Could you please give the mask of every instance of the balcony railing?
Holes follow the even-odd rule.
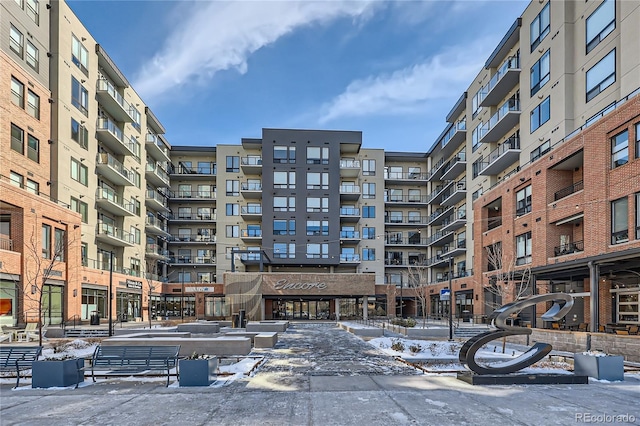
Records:
[[[556,201],[561,199],[576,192],[580,191],[584,189],[584,183],[583,181],[579,181],[554,193],[554,200]]]
[[[134,243],[133,234],[130,233],[117,228],[111,225],[104,223],[99,223],[96,227],[97,234],[106,235],[111,236],[122,241],[133,244]]]
[[[187,175],[217,175],[217,168],[216,163],[200,163],[195,167],[184,164],[180,162],[177,167],[173,166],[170,167],[170,174]]]
[[[584,251],[584,241],[576,241],[572,243],[568,243],[555,247],[554,248],[554,256],[561,256],[565,255]]]
[[[385,179],[394,180],[426,180],[428,177],[428,173],[414,172],[395,172],[385,171],[384,176]]]
[[[166,183],[169,183],[169,177],[167,173],[162,169],[159,163],[147,163],[146,166],[146,170],[147,172],[151,172],[158,176],[160,179]]]
[[[108,118],[98,118],[97,125],[97,130],[105,130],[112,134],[120,143],[124,144],[124,138],[123,131],[112,121]]]
[[[360,216],[360,209],[356,208],[346,208],[342,207],[341,209],[340,207],[340,216]]]
[[[360,168],[360,161],[358,160],[340,160],[340,168]]]
[[[261,215],[262,213],[262,207],[259,205],[255,206],[242,206],[241,209],[241,214],[250,215]]]
[[[153,243],[148,243],[150,244],[146,244],[145,251],[146,253],[150,254],[154,254],[162,256],[168,256],[168,251],[157,244]]]
[[[385,223],[398,224],[427,224],[428,216],[401,216],[385,215]]]
[[[496,112],[489,120],[487,123],[483,124],[480,130],[480,139],[484,138],[509,112],[520,112],[520,105],[519,100],[514,97],[512,97],[505,102]]]
[[[360,255],[358,254],[340,254],[340,262],[360,262]]]
[[[261,238],[262,236],[262,230],[260,229],[242,229],[241,232],[241,237],[256,238]]]
[[[13,251],[13,241],[12,239],[4,238],[0,238],[0,250],[4,250]]]
[[[133,203],[125,203],[121,196],[113,190],[109,188],[102,188],[98,187],[96,191],[96,199],[101,200],[106,200],[119,207],[130,212],[131,213],[135,214],[135,208]]]
[[[343,194],[360,194],[360,187],[357,185],[340,185],[340,193]]]
[[[262,158],[260,157],[242,157],[241,160],[241,164],[244,166],[261,166],[262,164]]]
[[[262,183],[249,183],[243,182],[241,185],[241,190],[244,191],[262,191]]]
[[[360,232],[358,231],[340,231],[340,238],[343,239],[360,239]]]
[[[428,195],[399,195],[385,194],[385,202],[392,203],[427,203]]]
[[[466,131],[466,118],[465,118],[454,124],[451,128],[447,133],[447,134],[443,136],[441,144],[441,147],[445,147],[453,138],[456,132],[461,131]]]
[[[492,77],[486,87],[486,90],[484,91],[485,95],[489,93],[509,70],[516,70],[520,69],[520,61],[519,54],[515,56],[511,57],[506,61],[502,65]]]
[[[120,93],[116,91],[115,87],[108,80],[102,79],[97,80],[97,90],[101,91],[105,91],[110,94],[113,99],[126,111],[128,111],[129,107],[128,103],[124,99]]]

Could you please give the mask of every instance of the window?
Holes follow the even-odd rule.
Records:
[[[239,163],[240,165],[240,158],[237,156],[227,156],[226,159],[226,171],[229,172],[239,172],[240,168]]]
[[[321,244],[315,244],[307,244],[307,248],[306,257],[309,259],[314,259],[321,258],[326,259],[329,257],[328,252],[328,244],[325,243]]]
[[[277,196],[273,198],[273,203],[274,211],[295,211],[295,197]]]
[[[273,220],[273,235],[295,235],[295,220]]]
[[[376,172],[376,160],[368,159],[362,161],[362,165],[363,175],[368,176],[374,176]]]
[[[178,218],[181,219],[190,219],[192,218],[191,215],[192,212],[191,207],[179,207],[178,210]]]
[[[23,57],[23,34],[19,31],[11,24],[10,30],[10,34],[9,47],[13,51],[21,58]]]
[[[615,48],[586,73],[586,101],[588,102],[616,81],[615,70],[616,72],[615,61]]]
[[[372,199],[376,197],[376,184],[374,183],[364,183],[363,186],[363,198],[368,199]]]
[[[481,109],[482,108],[480,104],[486,94],[487,90],[486,86],[485,86],[480,89],[476,93],[472,99],[472,117],[475,118]]]
[[[375,239],[376,237],[375,227],[363,227],[362,230],[362,238],[365,239]]]
[[[295,147],[293,146],[289,147],[285,146],[274,146],[274,158],[273,163],[295,163],[296,157],[295,152]]]
[[[615,0],[606,0],[586,19],[586,52],[588,53],[594,48],[609,34],[615,29]]]
[[[240,182],[237,180],[227,180],[226,183],[226,195],[229,196],[238,196],[240,193]]]
[[[531,111],[530,121],[531,134],[550,119],[550,97],[548,97]]]
[[[284,188],[295,189],[295,184],[296,172],[279,172],[275,171],[274,174],[274,188]]]
[[[56,261],[65,262],[65,231],[61,229],[55,228],[54,231],[54,251]]]
[[[28,134],[28,139],[27,154],[28,158],[34,161],[39,163],[39,140],[30,134]]]
[[[26,109],[28,114],[37,119],[40,119],[40,97],[30,90],[27,90],[27,105]]]
[[[366,218],[374,218],[376,217],[375,212],[375,206],[363,206],[362,208],[363,216],[361,217]]]
[[[307,212],[328,212],[329,210],[328,206],[329,200],[327,197],[311,197],[307,199]]]
[[[11,149],[24,155],[24,131],[19,127],[12,123],[11,126]]]
[[[527,232],[516,237],[516,247],[517,255],[516,264],[521,265],[528,264],[532,262],[532,243],[531,232]]]
[[[81,245],[81,262],[82,266],[88,266],[88,243],[82,242]]]
[[[51,226],[44,224],[42,226],[42,257],[46,259],[51,259]]]
[[[408,201],[411,202],[421,202],[421,191],[418,189],[409,189],[408,192]]]
[[[547,141],[540,145],[530,153],[531,162],[532,162],[538,159],[543,155],[550,151],[551,149],[550,144],[550,140],[547,140]]]
[[[71,138],[79,144],[83,149],[88,149],[88,131],[84,125],[82,125],[74,119],[72,117],[71,122]]]
[[[88,74],[88,52],[86,48],[82,44],[74,35],[72,38],[72,62],[77,66],[83,71],[85,75]]]
[[[141,129],[141,115],[139,111],[134,107],[130,105],[129,114],[133,120],[131,124],[136,129],[137,129],[139,133]]]
[[[11,81],[11,88],[12,102],[21,108],[24,108],[24,84],[12,76]]]
[[[226,206],[226,216],[238,216],[239,214],[239,204],[229,203],[227,203]]]
[[[142,243],[141,242],[141,230],[134,226],[131,226],[130,229],[130,233],[132,237],[133,241],[133,243],[138,244]]]
[[[626,197],[615,200],[611,204],[612,236],[611,244],[617,244],[627,242],[629,238],[628,235],[628,201]]]
[[[212,208],[210,207],[198,207],[196,211],[197,218],[203,220],[212,220],[213,216]]]
[[[192,197],[191,184],[178,184],[178,190],[177,194],[179,198],[190,198]]]
[[[88,207],[87,203],[85,203],[73,197],[71,197],[70,204],[70,209],[73,211],[80,213],[82,219],[81,219],[83,223],[88,223]]]
[[[387,168],[386,167],[385,173],[386,171],[386,178],[391,179],[402,179],[404,178],[403,173],[403,168],[400,166],[391,166]]]
[[[84,185],[84,186],[88,186],[88,168],[82,164],[77,160],[71,157],[71,178],[76,181]]]
[[[291,259],[295,258],[295,244],[291,243],[290,244],[284,243],[274,243],[274,250],[273,257],[276,258],[291,258]]]
[[[363,261],[375,261],[375,249],[373,248],[364,248],[362,253],[363,255]]]
[[[227,238],[238,238],[239,236],[239,226],[237,225],[226,225],[225,230],[226,228],[225,234]]]
[[[326,220],[307,220],[306,229],[306,236],[328,236],[329,232],[328,221]]]
[[[16,186],[20,188],[23,188],[24,184],[24,177],[21,175],[15,172],[11,171],[10,174],[10,183],[14,186]]]
[[[547,50],[537,62],[531,67],[530,74],[530,79],[531,95],[532,97],[549,81],[550,77],[550,50]]]
[[[640,193],[636,193],[635,197],[636,199],[636,237],[635,237],[637,240],[640,239]]]
[[[307,164],[329,164],[329,147],[307,147]]]
[[[532,191],[531,184],[516,193],[516,215],[519,216],[532,212]]]
[[[320,173],[312,172],[307,172],[307,189],[329,189],[329,173],[325,172]]]
[[[531,53],[536,48],[545,37],[549,34],[550,30],[550,2],[548,2],[541,11],[532,22],[530,25],[530,33]]]
[[[72,97],[71,101],[72,105],[79,109],[86,117],[88,114],[88,92],[84,86],[77,80],[72,76]]]
[[[612,161],[611,168],[613,169],[623,165],[628,162],[628,130],[625,131],[615,136],[611,140],[611,155]]]
[[[480,137],[480,129],[483,127],[483,123],[480,123],[478,126],[473,129],[472,134],[472,152],[474,152],[478,149],[479,145]]]
[[[635,158],[640,158],[640,123],[637,123],[635,127],[636,140],[635,149]]]
[[[29,41],[27,41],[26,48],[26,62],[34,71],[39,72],[39,52],[37,48]]]
[[[133,213],[138,216],[142,215],[141,214],[141,205],[139,200],[135,198],[132,197],[131,200],[131,204],[133,208]]]
[[[39,183],[36,182],[29,179],[27,179],[26,186],[26,190],[36,195],[40,194],[39,193]]]
[[[29,16],[38,26],[39,24],[39,4],[38,0],[26,0],[26,6],[27,6],[25,10],[28,17]]]

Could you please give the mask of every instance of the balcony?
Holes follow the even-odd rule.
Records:
[[[444,166],[442,173],[441,180],[453,180],[466,170],[466,155],[465,151],[461,151]]]
[[[156,211],[161,211],[168,212],[169,210],[166,204],[166,200],[164,196],[163,196],[155,190],[151,189],[146,191],[145,202],[146,208]]]
[[[357,185],[340,185],[340,198],[343,200],[358,200],[360,197],[360,187]]]
[[[161,162],[165,162],[170,161],[169,151],[168,149],[161,140],[159,136],[152,133],[147,133],[145,140],[145,144],[146,150],[149,155],[156,160]]]
[[[395,235],[387,235],[385,239],[385,245],[390,246],[427,246],[427,237],[423,238],[420,233],[416,233],[416,234],[412,236],[408,236],[402,235],[401,236]]]
[[[164,171],[159,163],[147,163],[145,170],[145,176],[147,180],[153,185],[157,187],[170,187],[168,174]]]
[[[341,243],[344,242],[357,242],[361,241],[360,232],[358,231],[340,231],[340,239]]]
[[[341,207],[340,210],[340,218],[341,222],[357,222],[359,221],[361,216],[359,208],[355,208]]]
[[[582,252],[584,251],[584,241],[576,241],[572,243],[568,243],[555,247],[554,248],[554,257],[562,256],[575,253]]]
[[[240,191],[242,195],[245,199],[258,199],[262,198],[262,183],[260,182],[250,183],[252,182],[242,182],[241,185]]]
[[[188,244],[207,245],[212,243],[216,243],[216,236],[207,235],[189,234],[171,234],[168,239],[169,244]]]
[[[393,172],[385,170],[384,174],[384,178],[386,183],[405,183],[409,182],[413,183],[417,181],[422,181],[426,182],[428,179],[428,173],[414,172]]]
[[[439,181],[441,180],[442,172],[444,169],[449,163],[445,161],[445,158],[441,158],[431,169],[429,173],[427,175],[427,180],[430,181]]]
[[[434,256],[426,261],[425,265],[429,267],[439,267],[443,266],[448,265],[449,259],[445,257],[444,258],[441,254],[437,254],[439,255]]]
[[[575,183],[558,191],[554,193],[554,200],[557,201],[574,193],[580,191],[584,189],[584,183],[583,181],[579,181]]]
[[[414,206],[418,204],[427,204],[428,195],[392,195],[385,193],[385,204],[394,205],[407,205]]]
[[[262,158],[258,156],[251,156],[247,157],[241,157],[241,167],[244,173],[250,175],[261,174],[262,170]]]
[[[96,205],[116,216],[133,216],[135,213],[134,205],[131,203],[126,203],[122,200],[122,196],[109,188],[97,188],[96,193]]]
[[[466,212],[466,208],[462,209],[458,209],[453,213],[442,221],[441,231],[445,232],[452,231],[459,229],[465,226],[467,221]]]
[[[136,157],[139,157],[139,148],[135,147],[135,145],[129,141],[125,142],[123,131],[117,124],[108,118],[98,118],[96,126],[96,138],[118,155],[128,155]]]
[[[96,240],[100,241],[113,246],[122,247],[134,247],[133,239],[133,235],[127,232],[105,223],[99,223],[96,227]]]
[[[135,181],[136,179],[134,173],[124,168],[123,164],[110,154],[108,153],[97,153],[96,168],[97,172],[102,175],[109,181],[116,185],[123,186],[135,186]]]
[[[520,113],[521,115],[519,100],[513,97],[506,101],[480,130],[480,143],[485,143],[496,142],[519,123]]]
[[[466,239],[462,240],[456,240],[450,245],[444,247],[442,256],[448,258],[452,258],[466,253]]]
[[[128,104],[110,81],[104,79],[100,79],[97,81],[96,96],[102,108],[106,111],[118,121],[121,122],[133,122],[133,119],[129,113],[130,107]]]
[[[241,206],[241,215],[245,220],[250,219],[260,219],[262,216],[262,206],[260,205],[248,205],[246,206]]]
[[[354,254],[348,253],[350,254],[340,254],[340,263],[343,264],[358,264],[362,261],[359,254]]]
[[[340,159],[340,176],[352,178],[360,175],[361,165],[360,160],[346,160]]]
[[[460,145],[464,143],[466,139],[466,119],[462,119],[451,126],[444,135],[441,136],[440,140],[441,150],[441,154],[445,158],[450,155],[458,149],[459,149]]]
[[[216,266],[216,260],[215,256],[194,256],[196,257],[188,256],[180,256],[176,257],[169,257],[169,265],[179,267],[187,265],[193,267],[202,266]]]
[[[242,228],[240,237],[245,241],[260,241],[262,238],[262,230],[260,229],[243,229]]]
[[[179,213],[178,215],[169,217],[170,223],[177,223],[175,224],[184,223],[200,222],[203,223],[215,223],[217,219],[215,214],[210,214],[204,213],[200,214],[190,213]]]
[[[519,56],[516,55],[507,59],[492,77],[487,86],[485,97],[480,101],[480,106],[487,107],[497,105],[504,97],[508,95],[511,90],[515,88],[519,81],[520,71],[521,73]]]
[[[217,174],[217,168],[216,163],[212,162],[205,163],[199,162],[197,166],[192,166],[179,162],[177,167],[171,166],[168,173],[173,177],[181,179],[210,179]]]
[[[216,200],[216,192],[209,190],[192,190],[188,189],[186,190],[174,191],[170,191],[168,195],[171,201],[188,201],[193,202],[204,201],[208,202]]]
[[[462,180],[450,187],[444,192],[442,196],[442,200],[440,204],[443,206],[452,206],[465,199],[466,195],[466,181]]]
[[[166,225],[162,220],[152,216],[147,216],[145,222],[145,231],[149,234],[156,235],[160,235],[164,237],[168,237],[170,235],[168,229]]]
[[[13,240],[8,238],[0,238],[0,250],[14,251],[14,249]]]
[[[497,175],[506,169],[510,165],[519,160],[520,154],[521,153],[519,137],[512,136],[491,152],[486,160],[481,163],[479,175],[486,176]]]
[[[454,235],[452,231],[445,232],[441,231],[437,231],[437,232],[430,236],[427,240],[427,245],[429,246],[433,245],[438,246],[443,246],[453,241]]]
[[[401,226],[405,225],[414,226],[427,226],[428,216],[418,216],[386,215],[385,213],[385,225],[390,226]]]
[[[164,249],[158,244],[151,243],[146,245],[145,250],[145,257],[157,260],[168,260],[169,256],[168,250]]]

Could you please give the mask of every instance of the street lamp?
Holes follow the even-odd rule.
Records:
[[[112,315],[113,293],[113,256],[114,254],[112,250],[110,253],[109,276],[109,297],[108,304],[109,302],[108,309],[108,325],[109,329],[108,334],[110,338],[113,334],[113,320]]]
[[[452,290],[452,261],[453,261],[452,257],[448,257],[449,271],[449,278],[448,276],[449,285],[448,283],[450,296],[449,297],[449,310],[448,314],[449,330],[449,341],[453,341],[453,321],[452,314],[453,302],[454,302],[453,298],[454,296]]]
[[[403,283],[401,278],[400,289],[400,317],[403,318]]]
[[[184,262],[181,268],[181,295],[180,304],[181,318],[181,322],[185,321],[184,320]],[[183,259],[184,261],[184,257],[183,255]]]

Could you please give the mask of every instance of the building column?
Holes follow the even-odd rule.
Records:
[[[368,318],[368,296],[364,295],[362,299],[363,318],[365,320],[369,319]]]
[[[261,297],[260,308],[261,315],[260,319],[261,321],[266,319],[266,314],[265,316],[266,310],[265,305],[265,301],[264,297]]]
[[[340,319],[340,298],[336,298],[335,301],[335,315],[336,321],[339,321]]]
[[[590,323],[589,330],[592,332],[596,332],[598,329],[599,317],[599,277],[600,273],[599,269],[599,265],[594,264],[591,260],[588,264],[590,272]],[[588,351],[591,348],[587,348]]]

